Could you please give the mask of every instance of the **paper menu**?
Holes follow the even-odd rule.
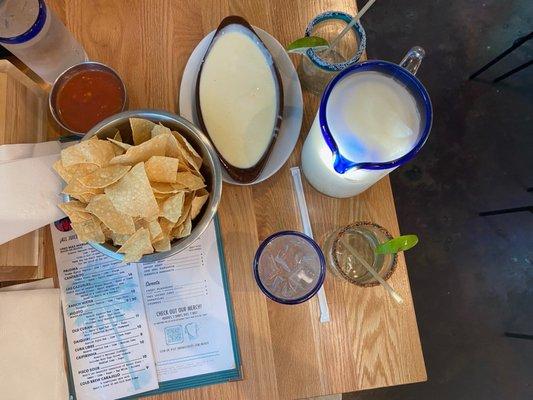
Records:
[[[122,264],[102,255],[87,244],[81,244],[65,223],[53,224],[51,228],[65,310],[73,311],[68,302],[72,293],[82,294],[91,287],[98,286],[90,275],[102,270],[109,282],[102,286],[106,289],[95,294],[104,296],[104,290],[114,294],[113,286],[125,278],[116,271],[126,271],[126,277],[137,276],[135,297],[142,298],[141,304],[135,303],[140,313],[135,313],[136,321],[141,321],[139,329],[144,329],[147,321],[149,334],[151,345],[145,340],[142,349],[152,357],[159,386],[157,390],[151,390],[148,384],[139,389],[139,393],[149,395],[233,380],[242,378],[237,340],[221,244],[215,220],[189,248],[178,254],[157,262],[142,264]],[[77,320],[80,326],[72,324],[74,319],[65,312],[65,320],[73,376],[85,371],[90,373],[91,364],[85,357],[78,358],[81,334],[93,321]],[[107,400],[123,397],[120,384],[106,387],[97,387],[94,392]],[[93,297],[93,293],[80,300],[75,298],[74,307],[95,307],[89,300]],[[81,397],[86,390],[79,385],[87,380],[79,379],[75,383],[76,396],[80,400],[93,397]],[[69,337],[68,328],[77,329]]]
[[[211,223],[201,237],[183,252],[157,262],[139,264],[140,277],[152,342],[154,357],[158,375],[158,380],[162,382],[237,368],[233,351],[231,333],[226,304],[214,223]]]
[[[62,232],[52,225],[52,233],[59,281],[61,288],[64,318],[72,372],[76,395],[79,400],[114,399],[135,395],[150,390],[158,388],[157,376],[153,359],[149,333],[139,283],[137,268],[136,264],[122,264],[103,255],[88,245],[80,243],[73,232]]]

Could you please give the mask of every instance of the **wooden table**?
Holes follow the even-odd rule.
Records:
[[[403,305],[396,305],[381,287],[363,289],[344,283],[328,274],[324,285],[330,306],[331,322],[321,325],[316,298],[297,306],[282,306],[268,300],[259,290],[252,275],[252,259],[259,242],[275,231],[289,229],[301,229],[289,171],[290,167],[299,164],[301,146],[316,112],[318,100],[305,93],[305,111],[301,138],[288,163],[273,177],[261,184],[244,187],[224,185],[219,211],[242,358],[244,377],[242,381],[178,392],[158,397],[167,399],[253,399],[300,398],[424,381],[426,374],[404,258],[400,255],[398,268],[390,282],[405,300]],[[190,54],[198,42],[228,14],[242,15],[252,24],[268,31],[284,45],[301,36],[308,21],[319,12],[335,9],[354,13],[353,0],[324,1],[292,0],[259,1],[199,0],[181,1],[141,0],[47,0],[49,4],[83,45],[91,59],[103,62],[115,68],[124,80],[128,91],[130,108],[156,108],[177,112],[176,100],[182,73]],[[382,225],[398,236],[399,231],[389,179],[385,178],[364,193],[352,199],[338,200],[321,195],[304,182],[313,230],[318,241],[335,228],[356,220],[370,220]],[[49,276],[56,275],[53,251],[48,232],[46,247],[46,271]]]

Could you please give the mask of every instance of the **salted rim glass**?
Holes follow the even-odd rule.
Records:
[[[340,41],[332,52],[328,50],[316,51],[312,49],[308,49],[299,66],[299,73],[303,86],[308,90],[316,94],[320,94],[329,80],[339,72],[357,63],[360,59],[366,47],[366,34],[361,24],[358,21],[354,26]],[[322,37],[331,42],[346,26],[351,21],[353,17],[345,12],[337,11],[328,11],[318,15],[310,21],[305,31],[305,36],[317,36]]]
[[[391,234],[383,227],[375,223],[364,221],[359,221],[335,230],[329,234],[325,241],[324,249],[327,265],[336,277],[353,284],[364,287],[368,287],[375,286],[379,284],[360,262],[344,247],[340,239],[344,237],[348,240],[351,245],[384,280],[388,280],[397,267],[397,254],[381,254],[377,255],[373,252],[376,246],[393,238]]]

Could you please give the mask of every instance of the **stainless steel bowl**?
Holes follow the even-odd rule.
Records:
[[[116,71],[107,65],[97,62],[91,61],[87,61],[72,66],[61,73],[56,79],[51,89],[49,97],[49,106],[51,114],[58,125],[71,134],[80,136],[86,134],[86,132],[78,132],[73,130],[64,124],[61,119],[56,105],[57,103],[57,97],[59,90],[68,80],[81,71],[88,70],[96,70],[108,72],[115,76],[121,84],[122,92],[123,96],[121,110],[119,111],[124,111],[127,104],[127,95],[126,88],[122,79]]]
[[[147,119],[157,123],[161,123],[171,129],[180,132],[198,152],[202,157],[204,162],[200,170],[206,181],[207,189],[210,194],[208,202],[204,207],[201,213],[194,221],[191,234],[185,238],[179,239],[171,243],[171,250],[167,252],[155,253],[143,256],[139,262],[153,262],[181,252],[196,240],[205,230],[215,216],[221,196],[222,184],[221,166],[215,151],[207,137],[195,126],[187,120],[177,115],[158,110],[134,110],[120,113],[107,118],[95,126],[81,139],[86,141],[95,135],[102,139],[115,136],[116,128],[120,130],[123,141],[132,143],[129,118],[133,117]],[[88,243],[94,248],[112,258],[122,260],[124,256],[116,252],[118,248],[108,243],[101,244],[95,243]]]

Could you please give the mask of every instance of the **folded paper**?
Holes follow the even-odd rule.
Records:
[[[65,215],[57,206],[62,200],[61,196],[62,186],[61,180],[52,168],[53,163],[60,157],[56,154],[39,157],[20,159],[11,162],[0,164],[0,181],[1,185],[0,196],[0,244],[2,244],[48,224],[61,218]]]

